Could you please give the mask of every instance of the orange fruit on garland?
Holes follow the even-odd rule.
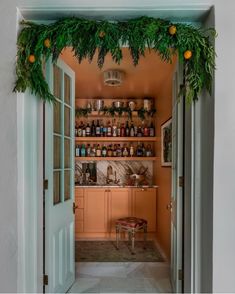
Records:
[[[28,60],[30,63],[34,63],[36,60],[35,56],[32,54],[30,56],[29,54]]]
[[[171,35],[175,35],[177,30],[176,26],[173,25],[169,27],[169,34]]]
[[[188,60],[192,57],[192,51],[188,50],[187,49],[184,53],[184,57],[187,61]]]
[[[50,48],[51,46],[50,38],[49,40],[48,38],[44,40],[44,45],[46,48]]]
[[[103,32],[102,30],[99,34],[100,39],[101,38],[104,38],[105,34],[104,30]]]

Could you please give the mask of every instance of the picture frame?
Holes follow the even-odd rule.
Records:
[[[167,167],[171,167],[172,163],[172,118],[171,118],[161,125],[161,165]]]

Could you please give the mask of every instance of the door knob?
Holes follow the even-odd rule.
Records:
[[[75,215],[75,212],[78,207],[79,206],[74,203],[76,202],[73,202],[73,212]]]
[[[166,206],[167,210],[172,210],[172,201]]]

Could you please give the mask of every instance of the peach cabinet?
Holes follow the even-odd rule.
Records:
[[[152,232],[156,231],[156,189],[152,188],[133,188],[132,191],[133,211],[133,216],[143,218],[147,220],[148,222],[148,232]]]

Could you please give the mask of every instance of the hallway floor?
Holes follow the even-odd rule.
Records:
[[[68,293],[171,293],[172,291],[169,276],[169,265],[164,262],[81,262],[76,264],[76,281]]]

